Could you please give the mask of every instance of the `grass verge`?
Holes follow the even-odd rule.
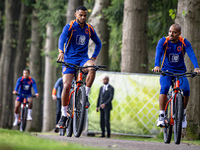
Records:
[[[58,142],[53,140],[43,139],[32,136],[31,133],[16,131],[17,130],[12,130],[4,129],[0,128],[0,150],[40,150],[48,149],[49,150],[64,150],[68,149],[73,150],[92,150],[90,149],[96,150],[100,150],[99,148],[83,147],[79,145],[75,144]]]

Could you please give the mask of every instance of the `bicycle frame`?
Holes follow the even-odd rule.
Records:
[[[168,100],[166,105],[165,107],[165,111],[166,111],[170,101],[171,103],[171,113],[170,122],[166,122],[165,120],[165,123],[169,125],[174,125],[175,112],[174,109],[175,111],[175,106],[174,106],[176,102],[176,97],[178,92],[181,92],[182,95],[182,89],[180,89],[180,81],[179,77],[177,77],[174,79],[172,79],[177,81],[174,83],[174,81],[172,81],[172,92],[171,90],[172,94],[170,100]]]

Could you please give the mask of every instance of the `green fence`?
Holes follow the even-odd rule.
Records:
[[[111,112],[111,132],[114,133],[130,134],[139,135],[154,135],[158,133],[160,129],[156,127],[156,121],[158,117],[158,101],[160,88],[159,81],[159,75],[135,74],[129,74],[100,71],[96,73],[96,77],[89,96],[89,100],[91,104],[88,114],[88,131],[100,131],[100,112],[96,112],[96,105],[100,87],[103,85],[103,78],[108,75],[110,79],[110,83],[115,89],[114,98],[112,102],[113,106],[113,110]]]

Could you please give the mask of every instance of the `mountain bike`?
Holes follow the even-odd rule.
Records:
[[[164,142],[166,143],[170,143],[172,134],[172,128],[174,125],[174,140],[175,144],[180,144],[182,128],[183,113],[184,107],[184,100],[183,89],[180,89],[180,81],[182,77],[192,77],[192,78],[198,74],[195,72],[179,73],[175,73],[167,71],[161,71],[160,74],[164,76],[171,76],[173,77],[172,82],[172,84],[169,91],[167,95],[167,103],[165,107],[165,116],[164,121],[165,125],[164,130]]]
[[[24,131],[26,126],[27,115],[28,111],[28,103],[27,98],[31,95],[20,94],[18,93],[15,95],[24,97],[23,100],[23,102],[21,104],[21,111],[20,114],[21,112],[20,117],[20,131]],[[34,98],[36,97],[36,95],[32,95],[31,97]]]
[[[69,97],[69,103],[67,112],[69,115],[68,119],[66,123],[66,129],[62,128],[59,129],[59,133],[62,137],[65,133],[66,130],[66,135],[69,137],[71,137],[73,132],[75,137],[80,137],[81,134],[83,129],[85,117],[86,101],[86,96],[85,87],[86,83],[84,81],[85,76],[86,78],[87,72],[84,71],[84,69],[91,68],[95,70],[96,71],[103,68],[107,68],[106,67],[105,65],[99,66],[79,66],[75,64],[63,62],[62,61],[58,61],[56,62],[61,63],[64,65],[68,68],[68,67],[76,69],[76,73],[72,82],[72,84]]]

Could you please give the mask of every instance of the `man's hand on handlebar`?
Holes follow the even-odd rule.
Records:
[[[11,92],[15,95],[17,94],[17,91],[15,91]]]
[[[153,68],[152,71],[155,72],[160,72],[161,70],[159,66],[157,66]]]
[[[194,72],[198,72],[196,73],[200,74],[200,68],[196,68],[195,67]]]
[[[39,93],[37,93],[34,95],[38,98],[39,97]]]
[[[64,53],[60,52],[58,56],[58,57],[57,61],[60,61],[58,60],[63,61],[64,59]]]

